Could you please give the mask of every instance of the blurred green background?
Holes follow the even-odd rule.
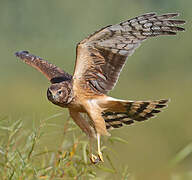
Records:
[[[39,120],[61,112],[65,112],[63,116],[53,120],[62,126],[68,115],[67,110],[53,105],[46,99],[46,91],[49,84],[45,77],[35,70],[18,60],[14,55],[15,51],[25,50],[42,57],[55,64],[72,74],[75,61],[75,48],[77,43],[93,32],[109,24],[114,24],[147,12],[157,12],[158,14],[170,12],[177,12],[181,13],[180,19],[184,19],[189,22],[184,25],[186,31],[172,37],[159,37],[148,40],[137,50],[133,56],[129,58],[116,87],[109,95],[122,99],[141,100],[168,98],[172,99],[168,108],[156,118],[144,123],[136,123],[135,125],[111,131],[113,136],[118,136],[127,140],[128,144],[117,143],[110,145],[105,138],[105,144],[111,147],[117,154],[112,158],[114,163],[118,166],[127,164],[130,174],[134,174],[136,180],[170,179],[172,176],[176,177],[185,172],[190,173],[192,170],[192,157],[189,155],[171,169],[167,167],[176,154],[191,142],[192,138],[192,113],[191,109],[192,105],[192,70],[191,31],[192,1],[186,0],[83,0],[14,0],[0,0],[0,51],[1,55],[0,66],[0,117],[6,116],[14,121],[20,118],[24,121],[26,128],[30,128],[33,121],[38,124]],[[47,129],[50,134],[45,137],[43,144],[57,149],[60,137],[59,133],[53,136],[53,131],[62,133],[62,130],[54,129]]]

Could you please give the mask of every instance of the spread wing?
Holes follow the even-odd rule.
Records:
[[[16,52],[15,55],[25,62],[27,64],[28,64],[36,69],[45,75],[51,83],[56,83],[61,82],[67,80],[71,80],[72,78],[72,76],[56,66],[37,56],[30,54],[26,51],[18,51],[20,52]]]
[[[93,91],[97,93],[103,93],[105,94],[112,89],[115,85],[119,77],[121,71],[125,63],[128,56],[130,56],[141,43],[148,38],[161,35],[175,35],[177,31],[182,31],[185,29],[177,26],[185,23],[185,21],[172,19],[174,17],[179,15],[176,13],[171,13],[158,16],[154,13],[148,13],[120,23],[121,24],[111,25],[106,27],[98,31],[91,35],[87,38],[80,42],[77,46],[77,51],[76,64],[74,74],[74,85],[79,84],[86,84]]]

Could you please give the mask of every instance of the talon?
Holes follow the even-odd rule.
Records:
[[[91,163],[96,164],[100,161],[100,158],[99,158],[93,154],[92,153],[90,159]]]
[[[98,157],[101,162],[104,162],[103,156],[101,152],[98,152]]]

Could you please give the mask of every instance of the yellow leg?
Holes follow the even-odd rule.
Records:
[[[98,156],[100,161],[103,162],[104,162],[104,161],[100,147],[100,135],[101,134],[97,133],[97,140],[98,152]]]
[[[92,144],[93,146],[92,140],[93,140],[90,136],[89,143],[89,151],[91,163],[95,164],[99,162],[99,161],[98,157],[93,154],[92,151]]]
[[[97,164],[99,161],[104,162],[104,161],[100,147],[100,134],[97,133],[97,145],[98,153],[98,157],[96,156],[92,153],[92,140],[90,137],[89,149],[90,155],[90,159],[93,164]]]

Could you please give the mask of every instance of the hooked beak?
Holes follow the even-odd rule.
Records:
[[[56,100],[60,97],[56,94],[52,94],[53,99]]]
[[[48,98],[52,99],[56,101],[57,101],[59,97],[57,93],[53,93],[49,88],[47,91],[47,94]]]

